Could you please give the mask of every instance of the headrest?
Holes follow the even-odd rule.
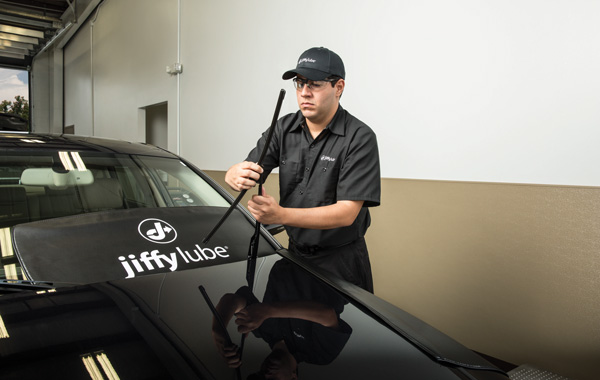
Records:
[[[84,209],[91,211],[107,210],[114,209],[119,209],[123,208],[123,191],[121,186],[117,179],[109,178],[96,178],[93,184],[79,187],[80,192]]]

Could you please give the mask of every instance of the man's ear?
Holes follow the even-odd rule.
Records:
[[[345,81],[344,79],[340,79],[335,83],[336,95],[337,97],[341,97],[345,87]]]

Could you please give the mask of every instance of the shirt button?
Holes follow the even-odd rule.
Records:
[[[306,167],[305,170],[307,172],[310,170],[309,167]]]
[[[282,160],[282,164],[285,165],[286,163],[286,161],[284,160]]]
[[[326,172],[327,168],[323,168],[322,171],[325,172]]]
[[[302,195],[305,193],[301,190],[300,193]]]

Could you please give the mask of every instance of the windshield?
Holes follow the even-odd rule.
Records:
[[[0,247],[2,251],[0,258],[0,279],[20,280],[24,278],[11,247],[9,228],[18,224],[67,216],[103,211],[142,208],[204,206],[228,207],[229,203],[208,183],[179,159],[92,152],[58,152],[54,151],[29,153],[7,151],[0,158]]]

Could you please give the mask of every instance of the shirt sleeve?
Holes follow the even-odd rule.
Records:
[[[264,182],[273,169],[279,166],[280,148],[280,143],[279,145],[282,127],[281,118],[277,123],[268,149],[264,157],[261,165],[264,170],[260,181]],[[257,142],[256,147],[252,149],[245,160],[246,161],[257,163],[259,159],[267,140],[269,129],[267,129]]]
[[[381,183],[380,178],[380,167],[377,141],[375,133],[367,126],[363,125],[355,131],[353,135],[348,137],[352,139],[343,163],[341,167],[337,189],[337,200],[360,200],[364,201],[364,207],[374,207],[380,204]]]

